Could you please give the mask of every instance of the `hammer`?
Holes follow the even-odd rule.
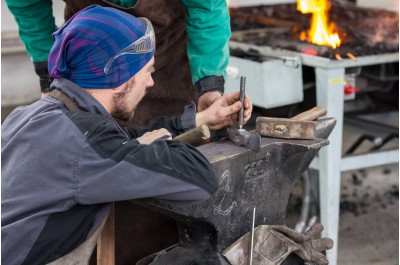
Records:
[[[241,76],[240,83],[240,100],[242,104],[241,109],[239,113],[239,129],[232,127],[227,128],[227,137],[233,142],[237,145],[246,147],[256,153],[260,151],[261,143],[261,138],[258,134],[251,133],[246,130],[242,128],[244,121],[244,105],[245,91],[245,87],[246,77]]]
[[[256,131],[259,135],[263,136],[279,138],[302,139],[316,139],[316,123],[314,120],[326,114],[326,108],[319,106],[317,106],[296,116],[295,116],[290,119],[281,118],[257,117],[256,122]]]
[[[181,141],[185,142],[194,146],[199,146],[206,143],[210,141],[210,132],[209,128],[205,125],[201,125],[191,130],[177,136],[173,138],[173,141]]]

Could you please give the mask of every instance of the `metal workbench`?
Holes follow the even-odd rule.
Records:
[[[320,217],[321,221],[325,228],[322,235],[332,238],[335,243],[334,248],[327,252],[329,263],[334,265],[337,264],[338,238],[340,195],[340,186],[341,172],[345,171],[358,169],[399,162],[399,149],[391,150],[371,152],[365,154],[342,157],[342,142],[344,103],[344,91],[345,69],[348,68],[396,62],[399,62],[399,53],[391,53],[376,55],[358,57],[357,60],[345,59],[339,61],[321,57],[304,54],[297,52],[264,46],[258,46],[239,42],[231,41],[230,48],[235,49],[240,49],[244,51],[251,49],[257,50],[262,55],[275,57],[278,56],[291,56],[298,57],[303,65],[315,68],[317,105],[326,107],[327,111],[327,116],[336,118],[337,122],[336,126],[329,138],[330,144],[328,147],[321,150],[318,157],[314,159],[310,167],[319,170]]]

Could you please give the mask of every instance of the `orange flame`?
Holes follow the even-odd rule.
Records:
[[[335,49],[340,46],[341,42],[339,35],[334,24],[335,23],[329,23],[328,15],[328,11],[330,7],[328,0],[297,0],[297,10],[304,14],[307,13],[312,13],[311,27],[308,32],[303,31],[300,35],[300,40],[307,40],[315,44],[321,45],[330,46]]]

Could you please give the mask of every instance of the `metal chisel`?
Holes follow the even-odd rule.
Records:
[[[240,96],[241,108],[239,114],[239,128],[242,129],[244,122],[244,107],[245,89],[246,77],[242,76],[241,76],[240,81]]]

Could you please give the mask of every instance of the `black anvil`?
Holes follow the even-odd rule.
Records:
[[[252,219],[252,210],[256,208],[255,226],[266,224],[271,224],[284,225],[287,205],[294,183],[309,166],[321,147],[329,145],[326,139],[334,127],[335,119],[329,118],[317,122],[317,134],[320,138],[313,140],[292,140],[272,138],[262,138],[260,152],[255,153],[244,147],[237,146],[228,141],[217,141],[197,147],[208,159],[212,164],[219,181],[219,189],[211,198],[198,205],[182,207],[176,207],[164,202],[153,200],[146,200],[136,201],[149,207],[156,211],[169,215],[176,220],[179,226],[179,244],[158,254],[156,258],[149,264],[156,265],[166,264],[183,265],[207,264],[214,265],[230,265],[221,252],[250,230]],[[291,255],[283,264],[303,264],[296,255]]]

